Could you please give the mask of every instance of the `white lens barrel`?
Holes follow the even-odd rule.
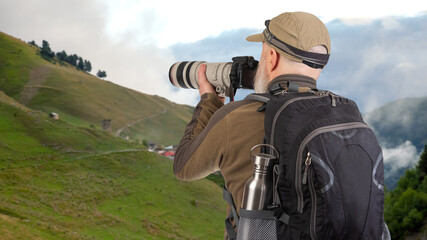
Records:
[[[230,74],[232,66],[232,62],[214,63],[208,63],[204,61],[192,61],[188,62],[179,62],[172,65],[169,71],[169,77],[172,84],[177,87],[186,88],[199,89],[198,78],[198,73],[199,69],[202,64],[206,64],[206,75],[208,80],[213,86],[220,95],[228,94],[231,83],[230,78]]]

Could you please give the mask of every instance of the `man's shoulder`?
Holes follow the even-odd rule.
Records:
[[[246,114],[252,114],[257,115],[260,113],[256,111],[263,103],[258,101],[250,100],[242,100],[238,101],[230,102],[216,111],[213,117],[217,119],[221,119],[225,117],[226,116],[232,116]]]
[[[256,111],[257,108],[262,104],[263,104],[262,102],[254,100],[247,100],[245,99],[243,100],[231,102],[227,104],[219,110],[222,110],[226,112],[232,112],[241,110],[243,108],[249,109],[253,109]]]

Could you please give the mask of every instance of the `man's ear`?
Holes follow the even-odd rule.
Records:
[[[279,64],[280,56],[278,52],[275,49],[271,48],[270,48],[268,53],[269,57],[269,70],[272,72],[276,70],[278,68]]]

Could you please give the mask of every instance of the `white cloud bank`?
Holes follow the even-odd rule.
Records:
[[[386,177],[390,176],[397,172],[399,169],[406,168],[404,169],[414,167],[420,156],[420,155],[417,151],[416,147],[409,141],[405,141],[404,143],[394,148],[387,148],[383,147],[383,151],[384,163],[387,167],[389,171],[385,172]]]

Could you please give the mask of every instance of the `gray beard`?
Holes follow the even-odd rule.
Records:
[[[265,72],[265,68],[263,62],[260,62],[259,66],[258,64],[258,68],[256,74],[254,78],[254,87],[255,93],[266,93],[268,84],[269,83],[268,78]]]

